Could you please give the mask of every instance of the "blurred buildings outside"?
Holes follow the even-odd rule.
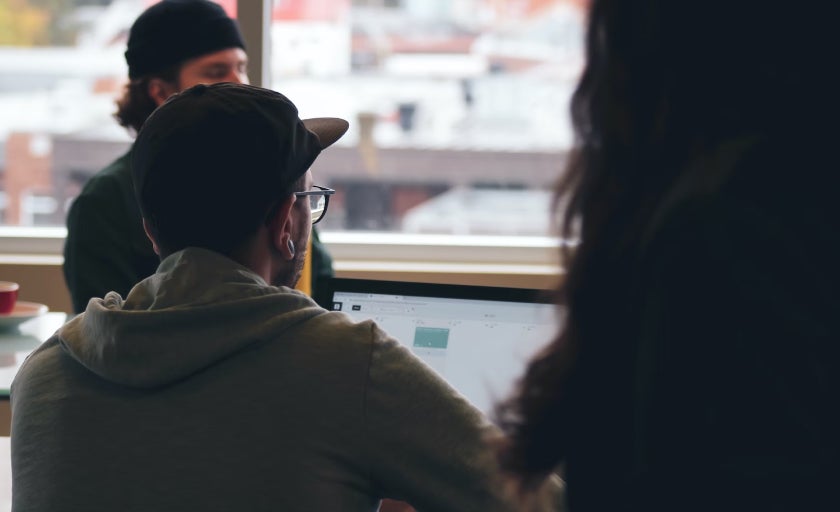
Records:
[[[318,183],[337,189],[323,228],[471,234],[548,234],[548,192],[562,169],[565,153],[572,142],[567,105],[582,64],[583,0],[276,0],[271,29],[271,86],[296,102],[302,117],[337,116],[351,120],[351,132],[319,158],[313,169]],[[127,72],[122,54],[129,26],[153,0],[65,0],[60,27],[74,27],[72,44],[23,46],[0,40],[0,225],[63,225],[67,207],[89,177],[127,149],[133,138],[111,118]],[[235,0],[219,1],[235,16]]]

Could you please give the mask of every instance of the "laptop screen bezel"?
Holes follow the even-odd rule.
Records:
[[[441,283],[365,279],[331,277],[328,282],[328,289],[330,300],[334,300],[335,292],[379,294],[419,297],[460,299],[526,303],[554,304],[554,294],[553,290],[531,288],[522,288]]]

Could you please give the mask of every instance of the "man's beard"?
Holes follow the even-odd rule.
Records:
[[[285,271],[279,273],[273,277],[271,285],[275,286],[285,286],[293,289],[297,284],[302,274],[306,259],[307,249],[307,244],[300,241],[295,241],[297,250],[292,260],[288,262],[288,266]]]

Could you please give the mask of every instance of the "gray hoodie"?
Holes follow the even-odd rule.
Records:
[[[248,269],[214,252],[191,248],[164,259],[157,273],[134,287],[125,299],[114,293],[90,301],[86,312],[70,321],[26,360],[12,386],[13,511],[230,511],[366,511],[375,510],[381,496],[403,499],[423,511],[509,510],[501,501],[493,456],[481,438],[490,429],[481,415],[417,358],[370,322],[354,323],[345,314],[324,311],[305,295],[283,287],[272,287]]]

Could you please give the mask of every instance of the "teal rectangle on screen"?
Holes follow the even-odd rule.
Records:
[[[449,333],[449,329],[443,328],[416,327],[415,332],[413,346],[420,348],[434,348],[443,349],[447,348]]]

